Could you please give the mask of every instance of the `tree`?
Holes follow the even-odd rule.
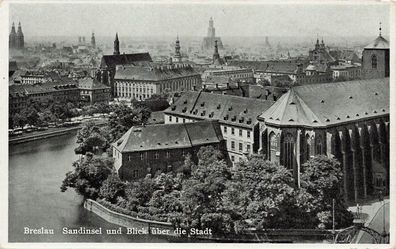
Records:
[[[187,228],[193,227],[198,228],[205,228],[210,225],[208,228],[212,228],[214,233],[221,234],[228,231],[226,228],[232,226],[229,219],[228,214],[222,213],[222,193],[226,187],[226,183],[231,177],[231,172],[224,160],[219,160],[222,156],[221,152],[216,150],[212,147],[202,147],[198,153],[198,165],[192,168],[191,178],[184,180],[182,184],[182,189],[181,200],[183,208],[183,217],[180,226]],[[217,222],[224,221],[225,223],[218,224],[209,222],[210,217],[216,217]]]
[[[78,131],[77,136],[77,143],[80,145],[75,149],[75,153],[84,155],[88,152],[94,153],[96,151],[105,151],[109,146],[108,136],[110,136],[105,132],[108,131],[99,127],[93,122],[89,122],[84,124],[82,128]]]
[[[99,196],[100,189],[102,184],[113,171],[113,162],[112,158],[94,157],[92,154],[88,153],[83,159],[75,161],[73,164],[74,170],[67,173],[65,178],[62,183],[61,187],[61,191],[64,192],[69,188],[74,188],[76,192],[86,198],[95,199]]]
[[[352,214],[347,210],[347,206],[344,200],[344,194],[342,191],[342,185],[343,177],[341,165],[335,158],[330,158],[326,156],[320,155],[311,159],[302,165],[301,184],[301,188],[305,193],[306,197],[304,201],[306,203],[311,203],[311,208],[316,215],[317,220],[316,222],[318,226],[328,228],[332,226],[331,222],[332,200],[335,199],[336,205],[335,209],[336,219],[336,227],[342,227],[349,226],[352,221]]]
[[[124,197],[125,193],[126,183],[122,182],[118,176],[114,171],[113,173],[109,175],[107,179],[103,182],[102,187],[101,185],[99,196],[114,204],[115,203],[117,202],[118,197]]]
[[[294,186],[294,180],[290,171],[284,167],[274,163],[267,161],[261,156],[253,156],[246,160],[242,161],[237,165],[237,169],[233,174],[233,180],[227,185],[227,189],[223,196],[224,205],[234,218],[241,224],[248,220],[254,226],[258,228],[275,228],[283,226],[291,226],[287,221],[287,212],[293,209]]]
[[[112,143],[118,139],[129,129],[133,126],[138,125],[146,124],[150,116],[150,111],[146,108],[135,108],[133,109],[125,105],[121,104],[114,107],[113,113],[109,117],[109,123],[108,123],[110,130],[110,134],[112,138]]]
[[[146,176],[145,178],[137,180],[138,181],[128,182],[125,190],[126,194],[126,198],[128,199],[128,209],[132,211],[138,211],[137,208],[139,206],[147,206],[155,189],[155,182],[150,176]]]

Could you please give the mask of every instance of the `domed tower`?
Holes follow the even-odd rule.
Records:
[[[15,25],[13,22],[12,27],[9,37],[9,48],[15,48],[16,46],[16,36]]]
[[[114,42],[114,50],[113,54],[116,55],[120,55],[119,44],[118,33],[116,33],[116,36]]]
[[[16,48],[19,49],[23,49],[24,47],[24,37],[21,26],[21,25],[20,21],[18,25],[18,30],[16,36]]]
[[[389,77],[390,73],[390,46],[388,41],[383,37],[381,32],[382,30],[380,22],[379,32],[379,36],[371,43],[364,48],[362,55],[362,75],[364,79],[380,78]]]

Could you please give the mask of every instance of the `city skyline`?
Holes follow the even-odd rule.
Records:
[[[191,3],[187,4],[183,3],[167,4],[162,2],[154,3],[124,3],[120,4],[92,3],[78,3],[66,4],[62,3],[44,4],[10,4],[9,29],[14,21],[16,25],[21,21],[26,36],[62,36],[66,34],[70,36],[87,35],[94,31],[96,36],[113,36],[116,31],[124,37],[171,36],[206,36],[209,18],[213,17],[217,35],[224,37],[239,36],[243,37],[260,36],[295,36],[299,37],[308,36],[314,37],[345,36],[374,36],[378,34],[379,23],[381,22],[384,36],[389,35],[389,5],[385,3],[375,3],[359,5],[350,3],[326,4],[297,4],[290,8],[290,4],[269,4],[255,3],[243,5],[234,2],[227,4],[195,3],[191,9]]]

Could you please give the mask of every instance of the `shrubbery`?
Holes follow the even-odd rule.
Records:
[[[342,174],[340,165],[337,160],[323,156],[315,157],[303,165],[300,177],[300,187],[298,187],[290,170],[282,166],[265,160],[260,156],[253,156],[238,163],[235,170],[231,169],[223,159],[223,155],[212,147],[204,147],[197,153],[198,159],[197,165],[187,156],[182,171],[171,173],[160,173],[153,178],[149,176],[132,182],[123,182],[112,171],[102,167],[100,162],[95,164],[95,170],[84,162],[76,167],[77,171],[66,178],[63,186],[70,187],[75,187],[78,192],[89,198],[97,199],[101,204],[114,211],[132,216],[151,220],[172,222],[175,227],[204,229],[210,227],[215,235],[222,235],[232,233],[240,233],[249,228],[266,229],[296,228],[301,229],[326,229],[332,227],[332,199],[336,200],[336,228],[349,226],[352,221],[352,216],[345,205],[341,189]],[[91,182],[90,177],[94,177],[95,182]],[[93,173],[87,175],[86,171]]]

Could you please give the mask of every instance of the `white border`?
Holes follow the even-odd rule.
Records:
[[[5,96],[0,99],[0,114],[3,122],[0,123],[0,132],[2,139],[0,139],[0,194],[0,248],[110,248],[145,248],[149,249],[154,248],[185,248],[187,247],[198,248],[202,246],[209,246],[215,248],[288,248],[292,247],[311,248],[392,248],[396,248],[396,244],[395,237],[396,233],[395,224],[396,220],[395,212],[392,208],[394,205],[396,196],[395,189],[396,170],[394,167],[396,160],[396,153],[390,153],[390,173],[391,177],[390,194],[391,207],[390,210],[390,228],[391,240],[389,245],[363,244],[336,245],[332,244],[224,244],[204,244],[198,243],[192,244],[180,243],[176,244],[158,243],[8,243],[8,131],[8,60],[9,4],[32,3],[65,3],[67,0],[0,0],[0,29],[1,33],[0,42],[0,85],[0,96]],[[339,5],[388,3],[391,5],[390,32],[391,56],[390,66],[391,70],[390,83],[391,98],[390,103],[390,124],[391,130],[390,151],[396,151],[396,146],[394,133],[396,119],[394,114],[396,110],[396,82],[395,78],[396,60],[396,17],[396,0],[384,1],[366,1],[352,0],[346,1],[340,0],[336,1],[332,0],[284,0],[281,2],[272,0],[268,1],[250,0],[232,0],[226,1],[217,0],[213,1],[205,0],[168,0],[146,1],[134,1],[121,0],[112,2],[119,4],[224,4],[246,5],[255,4],[335,4]],[[105,0],[73,0],[66,3],[91,3],[93,4],[110,3]]]

